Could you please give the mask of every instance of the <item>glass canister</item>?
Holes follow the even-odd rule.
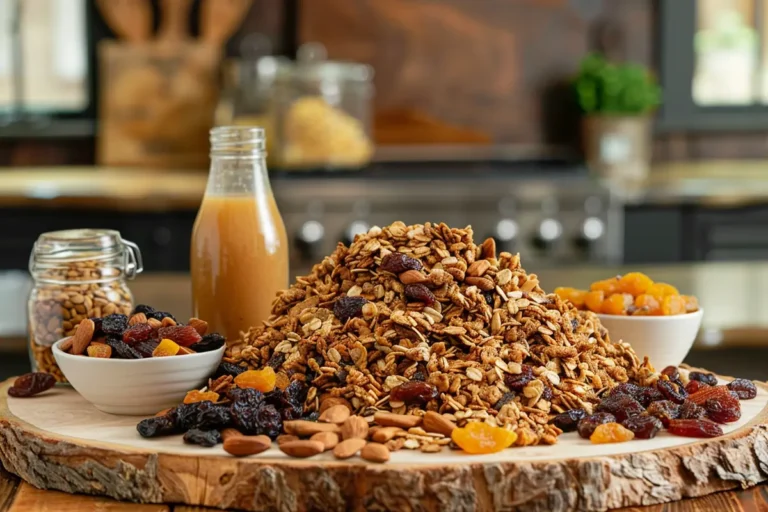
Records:
[[[30,259],[29,270],[34,282],[28,301],[28,321],[30,356],[33,371],[42,371],[52,374],[60,382],[66,381],[54,359],[51,348],[52,344],[64,337],[72,336],[82,319],[103,317],[115,313],[129,315],[133,306],[133,299],[126,282],[144,269],[138,246],[123,239],[118,231],[94,229],[76,229],[44,233],[35,242]]]
[[[371,115],[373,91],[373,68],[365,64],[326,60],[323,45],[311,43],[300,47],[295,67],[280,70],[275,80],[276,135],[274,163],[284,169],[355,168],[363,167],[371,161],[374,147],[371,137]]]
[[[265,159],[265,145],[264,130],[256,127],[226,126],[211,130],[211,166],[206,190],[193,228],[190,261],[193,290],[193,308],[195,316],[207,319],[210,330],[221,333],[229,339],[237,339],[241,333],[267,320],[277,292],[288,287],[288,246],[286,230],[270,186]]]

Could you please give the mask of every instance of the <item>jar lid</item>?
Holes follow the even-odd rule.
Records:
[[[328,60],[325,47],[320,43],[305,43],[298,49],[296,63],[292,66],[285,66],[278,69],[278,79],[282,80],[289,79],[344,82],[346,81],[371,83],[374,75],[373,66],[356,62]]]

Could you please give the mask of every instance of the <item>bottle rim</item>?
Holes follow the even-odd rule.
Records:
[[[266,138],[264,128],[256,126],[233,125],[231,126],[221,126],[211,129],[209,138],[211,146],[210,152],[211,156],[228,156],[237,157],[256,156],[260,157],[266,155]]]

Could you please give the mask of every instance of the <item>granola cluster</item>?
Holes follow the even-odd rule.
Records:
[[[428,411],[438,411],[461,426],[474,420],[517,431],[517,445],[554,444],[561,430],[547,422],[554,414],[580,407],[590,414],[604,389],[629,381],[645,385],[657,378],[650,363],[640,360],[627,343],[612,343],[594,313],[579,310],[556,295],[543,293],[535,274],[527,274],[521,266],[519,256],[504,252],[497,255],[493,239],[475,245],[471,228],[458,229],[432,223],[411,226],[398,222],[384,228],[373,227],[367,234],[357,236],[349,248],[340,244],[337,249],[276,299],[269,320],[228,343],[225,361],[249,368],[274,367],[280,387],[297,378],[310,384],[304,411],[321,411],[340,402],[348,403],[356,413],[367,416],[381,411],[422,416]],[[425,400],[407,400],[390,390],[411,381],[424,381],[437,391]],[[391,253],[400,253],[419,262],[390,273]]]

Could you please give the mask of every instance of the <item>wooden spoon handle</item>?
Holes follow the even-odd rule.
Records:
[[[253,0],[203,0],[201,7],[200,18],[200,29],[201,39],[206,42],[222,46],[227,42],[238,29],[251,6]]]
[[[109,27],[117,36],[130,42],[143,42],[149,40],[151,34],[152,24],[151,20],[152,16],[151,7],[148,0],[97,0],[96,4],[102,16]]]
[[[176,42],[188,39],[189,35],[188,27],[189,21],[189,15],[192,5],[192,0],[161,0],[160,7],[160,13],[161,19],[158,31],[158,39],[164,41],[172,41]]]

